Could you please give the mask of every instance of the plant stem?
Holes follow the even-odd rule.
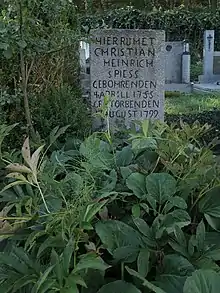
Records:
[[[39,191],[44,204],[45,208],[48,213],[50,213],[50,211],[49,210],[46,202],[43,194],[39,184],[36,178],[35,177],[37,187]]]
[[[121,279],[124,280],[124,262],[121,262]]]

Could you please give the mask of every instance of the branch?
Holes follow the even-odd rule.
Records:
[[[26,86],[27,86],[30,74],[34,64],[35,58],[36,57],[33,57],[29,68],[27,72],[26,70]]]

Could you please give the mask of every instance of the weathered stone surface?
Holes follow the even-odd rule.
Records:
[[[165,45],[165,82],[168,83],[182,83],[182,70],[181,72],[182,66],[182,61],[183,47],[183,43],[179,41],[175,42],[166,42]]]
[[[164,120],[164,86],[165,80],[164,73],[165,61],[164,52],[165,34],[163,31],[149,30],[118,30],[92,30],[92,39],[90,48],[91,104],[94,112],[102,105],[103,100],[106,95],[111,97],[111,106],[109,114],[110,118],[110,123],[112,126],[121,124],[129,127],[131,121],[146,119]]]

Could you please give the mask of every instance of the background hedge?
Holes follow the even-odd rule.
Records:
[[[129,8],[124,8],[112,10],[100,13],[93,13],[92,15],[82,16],[80,20],[84,31],[88,32],[92,29],[99,28],[144,29],[157,29],[166,30],[167,41],[178,41],[187,40],[190,44],[192,53],[194,60],[200,59],[202,55],[203,43],[203,34],[206,29],[215,29],[215,49],[220,51],[220,8],[214,12],[204,8],[188,9],[181,7],[166,11],[158,10],[154,10],[149,12],[135,9],[127,7]]]

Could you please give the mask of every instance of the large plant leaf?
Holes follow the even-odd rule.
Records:
[[[109,175],[106,175],[107,179],[108,180],[103,180],[102,187],[102,189],[100,191],[101,193],[110,192],[114,190],[115,190],[115,188],[117,181],[117,173],[114,169],[112,170],[111,171]]]
[[[144,277],[146,277],[148,273],[149,269],[149,265],[150,251],[147,249],[141,249],[141,251],[139,253],[137,261],[138,273]]]
[[[97,293],[131,293],[140,293],[142,292],[133,285],[133,284],[125,282],[126,281],[117,280],[119,281],[112,282],[105,285],[100,289]]]
[[[140,250],[138,247],[128,246],[124,246],[122,247],[116,248],[113,253],[113,256],[116,261],[122,261],[126,263],[133,263],[137,258],[138,254]]]
[[[183,246],[183,247],[187,247],[187,243],[186,238],[183,232],[180,227],[176,225],[174,229],[174,234],[178,243],[179,244]]]
[[[115,163],[113,154],[110,152],[109,145],[105,142],[97,138],[93,135],[89,137],[81,144],[80,149],[80,153],[86,158],[88,163],[91,165],[94,170],[111,170]]]
[[[117,151],[116,154],[116,163],[118,167],[125,167],[131,164],[131,163],[133,159],[133,154],[132,150],[130,146],[128,146],[124,147],[121,151]]]
[[[179,255],[175,254],[170,254],[172,255],[166,255],[163,260],[163,273],[157,277],[156,281],[156,285],[163,289],[165,291],[169,293],[182,293],[183,291],[183,287],[186,280],[187,276],[190,276],[195,270],[194,266],[185,258]]]
[[[142,174],[138,173],[133,173],[127,178],[126,183],[127,187],[131,190],[132,190],[135,195],[139,198],[141,198],[146,197],[146,193],[145,180],[146,177]]]
[[[181,228],[187,226],[191,223],[191,219],[188,213],[184,210],[177,209],[179,210],[174,210],[174,211],[166,215],[162,218],[161,227],[162,230],[166,230],[169,234],[174,232],[176,226],[178,226]]]
[[[170,175],[166,173],[152,173],[146,177],[146,188],[149,195],[156,200],[159,204],[163,204],[165,202],[175,194],[176,190],[176,182],[175,178]]]
[[[130,246],[134,248],[139,247],[140,247],[141,243],[142,243],[141,236],[138,232],[131,227],[124,223],[119,221],[113,220],[109,220],[101,222],[101,221],[97,223],[95,228],[98,235],[108,251],[112,254],[116,248],[118,248],[126,246]]]
[[[196,235],[197,247],[199,252],[203,252],[205,247],[205,226],[203,221],[201,221],[198,226],[196,231]]]
[[[176,207],[181,209],[185,209],[187,208],[187,204],[185,200],[182,198],[178,196],[173,196],[175,197],[171,197],[166,204],[164,208],[164,211],[163,211],[165,214],[169,212],[173,207]]]
[[[187,277],[180,276],[171,274],[164,274],[159,277],[155,283],[156,285],[162,289],[167,293],[183,293],[183,288]]]
[[[87,253],[89,254],[82,255],[78,263],[72,272],[72,274],[75,274],[85,269],[92,269],[99,270],[103,271],[110,267],[109,265],[105,264],[101,257],[98,257],[96,254],[92,253]]]
[[[204,214],[204,216],[210,226],[215,230],[219,232],[220,232],[220,217],[215,217],[211,216],[208,214]]]
[[[220,187],[215,187],[206,193],[202,198],[199,203],[199,208],[200,212],[206,215],[207,215],[218,218],[220,217]]]
[[[217,293],[219,292],[220,284],[220,275],[215,272],[216,271],[208,270],[197,270],[191,275],[193,276],[188,277],[185,283],[183,292],[186,293]]]
[[[144,241],[148,246],[152,247],[156,247],[157,245],[157,243],[155,239],[154,234],[152,230],[144,220],[140,218],[133,218],[134,223],[140,232],[145,236]]]

